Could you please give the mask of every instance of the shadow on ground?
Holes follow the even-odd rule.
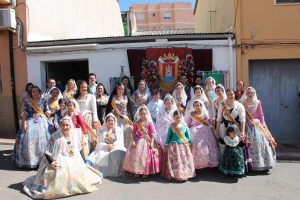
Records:
[[[32,169],[18,168],[14,165],[13,164],[13,150],[3,150],[1,151],[0,152],[0,170],[4,170],[19,171],[32,171]]]

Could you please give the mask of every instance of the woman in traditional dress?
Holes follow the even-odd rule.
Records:
[[[78,89],[76,83],[74,79],[69,79],[67,82],[66,86],[65,87],[65,91],[63,93],[63,97],[67,100],[75,99],[74,98],[74,97]]]
[[[246,131],[247,135],[250,139],[251,143],[250,147],[249,147],[253,161],[253,171],[259,171],[268,170],[274,168],[276,164],[276,155],[275,148],[277,145],[274,139],[268,129],[265,122],[264,118],[264,114],[262,108],[261,101],[257,99],[256,90],[252,87],[248,87],[245,92],[241,99],[241,101],[245,107],[247,120],[246,127]]]
[[[215,92],[217,96],[215,100],[212,102],[212,106],[213,108],[211,110],[212,114],[211,112],[210,116],[211,119],[214,129],[216,125],[216,120],[219,106],[225,101],[227,97],[226,96],[226,92],[224,88],[221,84],[218,84],[215,89]]]
[[[54,87],[50,90],[50,96],[48,100],[49,111],[51,112],[51,117],[50,119],[53,125],[54,126],[50,126],[50,132],[51,134],[55,132],[57,130],[55,126],[55,114],[59,111],[60,107],[59,106],[60,92],[58,88]]]
[[[207,107],[209,103],[207,98],[205,94],[204,95],[204,91],[201,86],[197,85],[194,88],[194,97],[188,102],[186,107],[186,111],[191,111],[193,108],[193,104],[194,100],[200,100],[204,104],[203,106]],[[190,115],[190,113],[189,112],[185,112],[185,113],[184,117],[185,123]]]
[[[133,124],[131,120],[131,115],[132,117],[131,110],[131,106],[129,102],[129,98],[127,97],[125,88],[123,84],[122,83],[118,83],[115,88],[110,97],[107,105],[106,112],[107,113],[113,112],[117,119],[118,126],[123,130],[124,136],[124,144],[125,148],[128,148],[130,142],[132,129],[133,128]]]
[[[172,95],[174,99],[178,110],[180,110],[182,113],[183,114],[185,113],[185,109],[187,104],[187,97],[188,99],[186,92],[185,92],[183,84],[179,82],[175,85],[175,89],[172,94]]]
[[[195,169],[193,160],[193,156],[191,150],[191,144],[189,128],[187,126],[184,122],[180,111],[176,110],[173,114],[173,122],[169,127],[165,145],[166,145],[164,153],[162,176],[170,180],[185,181],[195,176]]]
[[[97,111],[98,117],[102,125],[104,123],[105,113],[106,107],[108,103],[109,97],[109,96],[103,84],[102,83],[98,83],[100,84],[97,84],[96,91]]]
[[[223,139],[226,134],[226,131],[229,126],[235,125],[240,128],[238,130],[238,134],[241,138],[245,136],[245,121],[246,123],[245,109],[243,105],[237,101],[235,99],[234,90],[232,89],[227,89],[226,93],[227,97],[227,99],[223,102],[221,104],[218,109],[217,119],[217,123],[215,133],[218,138],[222,138]],[[224,145],[220,145],[220,149],[221,153],[221,155],[224,151],[225,146]]]
[[[224,144],[225,146],[225,150],[222,156],[220,165],[219,169],[226,175],[244,175],[245,171],[245,164],[243,150],[245,143],[238,135],[238,128],[234,125],[233,125],[226,130],[226,135],[222,138],[219,139],[220,143]]]
[[[53,199],[65,197],[73,195],[92,192],[97,190],[97,186],[101,183],[102,178],[102,174],[95,169],[86,165],[82,159],[80,153],[81,149],[81,145],[77,137],[78,136],[72,127],[72,120],[68,117],[64,117],[61,122],[60,127],[51,137],[49,141],[40,166],[36,175],[25,180],[23,189],[31,198],[38,199]]]
[[[139,106],[140,107],[142,105],[147,105],[148,101],[149,102],[151,94],[148,88],[145,80],[140,80],[138,87],[138,89],[133,93],[132,98],[134,102],[134,106],[133,113],[135,113]]]
[[[123,175],[123,165],[126,149],[124,146],[123,132],[121,128],[117,124],[117,119],[111,112],[105,118],[104,123],[98,136],[98,143],[95,150],[90,154],[86,161],[90,165],[98,170],[102,172],[104,177],[117,177]]]
[[[49,110],[48,105],[46,100],[41,98],[41,90],[37,86],[33,86],[31,90],[30,96],[30,100],[24,102],[21,115],[22,121],[22,128],[18,131],[14,151],[14,162],[17,167],[37,168],[39,164],[46,147],[48,139],[50,138],[49,125],[48,119],[51,113]]]
[[[33,86],[33,84],[31,83],[27,83],[25,89],[25,90],[20,99],[20,103],[23,105],[24,102],[29,100],[30,98],[30,92]]]
[[[100,126],[97,113],[96,99],[95,95],[89,93],[88,89],[88,85],[86,81],[82,81],[79,86],[79,90],[78,92],[75,96],[79,105],[79,109],[78,110],[82,115],[84,119],[85,125],[87,129],[88,135],[88,141],[86,141],[89,147],[89,152],[86,152],[88,153],[83,156],[87,157],[90,151],[94,150],[95,147],[97,142],[97,130],[99,130]]]
[[[132,137],[133,139],[126,153],[123,169],[128,172],[136,175],[137,176],[141,175],[145,178],[150,174],[155,174],[160,172],[161,164],[161,158],[162,154],[161,154],[159,146],[154,139],[156,134],[156,131],[152,121],[151,115],[149,111],[145,105],[141,105],[138,109],[135,115],[135,122],[132,133]]]
[[[164,104],[159,111],[157,115],[156,128],[157,133],[156,140],[160,145],[163,150],[164,150],[165,143],[168,130],[173,120],[173,116],[172,115],[175,110],[177,110],[177,107],[173,97],[169,94],[167,94],[164,99]]]
[[[218,145],[214,135],[212,131],[212,125],[209,119],[207,110],[203,104],[200,100],[194,100],[193,104],[193,108],[189,112],[189,117],[187,120],[187,124],[189,128],[190,126],[191,140],[193,145],[192,147],[192,151],[195,169],[210,168],[217,167],[219,164],[219,155],[220,153]]]

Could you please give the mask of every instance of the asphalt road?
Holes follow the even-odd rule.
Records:
[[[252,200],[256,199],[269,200],[300,200],[300,162],[286,161],[279,161],[276,168],[270,174],[264,173],[251,173],[246,177],[238,179],[225,176],[216,169],[208,169],[197,171],[197,177],[187,182],[181,183],[168,181],[158,176],[149,177],[145,179],[141,179],[130,177],[105,179],[97,192],[70,197],[67,199],[94,199],[117,200],[154,200],[167,199],[178,200],[225,199],[232,200],[236,199],[243,200]],[[37,172],[15,168],[11,163],[12,145],[0,145],[0,200],[19,199],[31,199],[22,192],[22,182],[28,177],[35,174]]]

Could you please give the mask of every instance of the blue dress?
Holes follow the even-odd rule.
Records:
[[[25,111],[27,115],[27,131],[22,130],[22,128],[18,131],[14,149],[14,162],[17,167],[36,168],[38,167],[41,159],[46,147],[49,137],[50,139],[49,124],[47,118],[43,115],[38,114],[30,104],[30,102],[25,101],[23,107],[23,111]],[[38,105],[39,108],[45,112],[49,110],[46,99],[42,99]]]

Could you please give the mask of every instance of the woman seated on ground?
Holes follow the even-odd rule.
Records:
[[[66,117],[61,120],[60,127],[52,136],[49,141],[40,166],[36,175],[25,180],[23,190],[31,197],[35,199],[47,199],[60,198],[78,194],[92,192],[97,190],[97,186],[101,183],[102,177],[101,173],[93,168],[85,164],[80,154],[81,149],[81,145],[78,138],[79,136],[73,127],[72,121],[70,117]]]
[[[88,157],[86,162],[90,165],[94,167],[102,172],[104,177],[116,177],[122,175],[123,162],[124,160],[126,149],[124,146],[123,131],[117,124],[117,118],[110,112],[106,117],[98,138],[98,143],[95,150]]]

